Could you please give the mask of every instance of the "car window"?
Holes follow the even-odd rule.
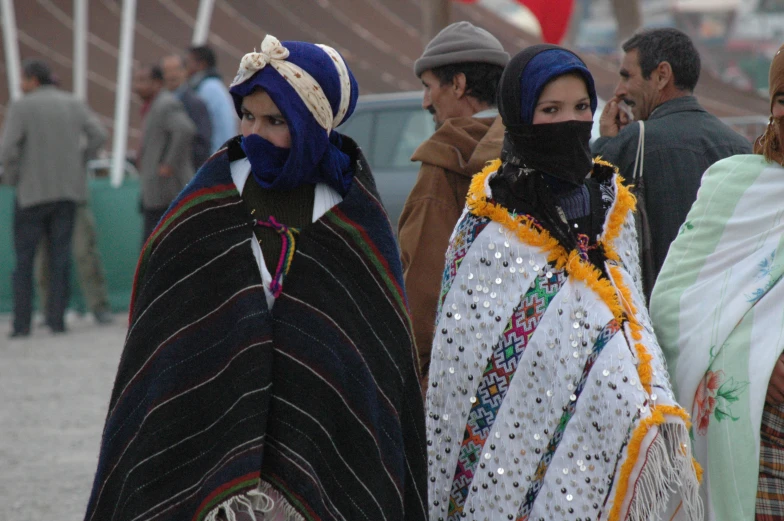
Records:
[[[373,125],[375,116],[375,112],[369,111],[364,112],[358,112],[352,115],[346,123],[340,126],[338,131],[352,138],[362,150],[366,158],[370,164],[374,164],[373,151],[371,146]]]
[[[414,109],[394,110],[378,112],[372,146],[374,150],[375,166],[379,168],[405,168],[410,166],[410,157],[418,146],[433,133],[434,127],[430,114],[419,108]]]
[[[435,129],[431,113],[430,115],[426,110],[419,109],[412,113],[405,124],[401,138],[398,140],[396,149],[392,159],[393,166],[397,168],[404,168],[410,165],[411,157],[418,146],[432,135]]]

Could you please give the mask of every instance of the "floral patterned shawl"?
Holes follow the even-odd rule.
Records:
[[[784,285],[777,284],[784,272],[784,205],[784,168],[757,155],[738,155],[716,163],[704,175],[698,197],[669,253],[654,289],[651,301],[651,315],[657,336],[666,356],[678,400],[693,416],[694,453],[704,470],[704,495],[707,520],[754,520],[759,465],[760,425],[768,381],[776,360],[784,349]]]

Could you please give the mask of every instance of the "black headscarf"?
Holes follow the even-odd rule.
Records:
[[[570,73],[578,73],[585,79],[593,113],[597,106],[597,99],[593,77],[582,60],[573,52],[559,46],[550,44],[539,44],[528,47],[513,57],[505,69],[499,84],[498,109],[506,126],[524,123],[531,124],[533,109],[544,87],[555,78]],[[530,68],[526,67],[533,61]]]
[[[574,121],[536,125],[532,123],[534,109],[545,86],[555,79],[566,74],[577,73],[584,78],[590,99],[592,112],[596,110],[596,95],[593,79],[583,61],[572,52],[556,45],[542,44],[528,47],[513,57],[505,69],[499,85],[498,109],[506,128],[501,157],[502,165],[499,174],[491,183],[495,200],[514,212],[530,215],[546,228],[566,249],[577,247],[577,236],[571,231],[558,202],[558,195],[573,191],[583,185],[593,163],[589,145],[592,122]]]
[[[499,111],[506,128],[502,159],[516,166],[543,172],[559,180],[573,188],[582,184],[593,164],[589,144],[592,122],[572,121],[549,124],[533,125],[533,116],[537,102],[546,85],[565,74],[577,73],[584,79],[591,102],[592,113],[596,111],[597,100],[593,78],[582,60],[569,50],[551,44],[542,44],[529,47],[516,55],[504,70],[499,86],[498,105]]]

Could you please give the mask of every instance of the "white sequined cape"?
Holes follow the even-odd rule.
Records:
[[[606,277],[576,252],[568,252],[526,217],[515,216],[493,203],[489,181],[499,166],[496,161],[474,178],[465,211],[451,238],[430,367],[427,406],[429,474],[429,517],[431,521],[464,519],[487,520],[642,520],[678,518],[697,520],[702,516],[697,473],[692,461],[687,427],[688,415],[675,403],[664,361],[641,296],[633,214],[634,199],[615,174],[606,179],[601,190],[609,208],[600,238],[607,252]]]

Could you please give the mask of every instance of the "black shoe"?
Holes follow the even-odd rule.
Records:
[[[107,311],[95,311],[94,315],[96,323],[100,325],[107,325],[113,323],[114,319],[111,313]]]
[[[51,333],[56,335],[66,333],[67,330],[64,324],[59,324],[55,326],[56,325],[49,324],[49,327],[51,331]]]
[[[8,337],[12,339],[15,338],[25,338],[30,336],[30,331],[29,329],[27,330],[22,330],[20,331],[14,330],[9,333]]]

